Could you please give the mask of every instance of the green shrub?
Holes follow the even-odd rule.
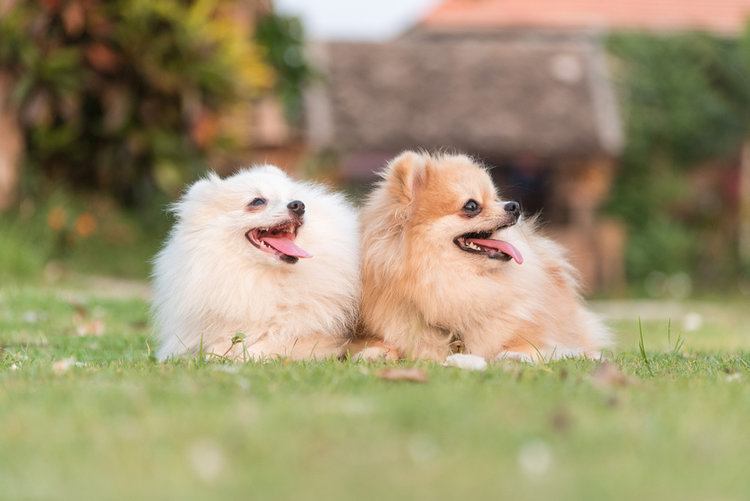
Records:
[[[668,273],[686,272],[709,286],[736,279],[738,265],[736,234],[727,234],[719,222],[733,210],[730,203],[719,196],[717,203],[710,207],[699,207],[700,195],[687,182],[687,174],[707,161],[718,160],[726,166],[731,164],[750,131],[750,44],[747,39],[727,40],[704,34],[689,33],[667,36],[640,34],[621,34],[610,37],[609,48],[616,61],[616,71],[626,124],[627,143],[608,210],[628,222],[630,237],[627,252],[627,267],[630,280],[642,281],[654,271]],[[714,245],[718,239],[723,245]]]
[[[11,281],[26,281],[44,278],[53,281],[64,277],[71,272],[79,274],[98,274],[143,279],[148,276],[151,260],[167,233],[171,220],[163,208],[167,200],[160,196],[137,208],[124,209],[107,196],[73,194],[59,189],[49,193],[44,199],[25,198],[17,211],[0,215],[0,283]]]
[[[301,118],[303,103],[303,90],[315,74],[304,54],[304,36],[302,24],[297,18],[272,14],[262,18],[258,24],[256,31],[256,38],[258,42],[265,50],[265,58],[273,68],[276,74],[275,85],[276,90],[284,105],[287,116],[291,121],[297,121]]]
[[[26,172],[36,179],[62,180],[74,187],[100,190],[115,195],[118,199],[135,205],[160,187],[168,190],[194,175],[207,155],[232,145],[222,133],[220,114],[229,108],[247,100],[272,85],[273,75],[254,41],[252,27],[236,21],[234,9],[246,4],[237,0],[204,0],[192,2],[177,0],[64,0],[53,2],[16,2],[0,18],[0,69],[16,79],[12,98],[19,107],[26,147]]]

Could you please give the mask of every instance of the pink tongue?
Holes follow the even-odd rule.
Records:
[[[263,237],[260,239],[278,251],[286,255],[301,258],[309,258],[313,256],[303,249],[297,246],[291,238]]]
[[[499,240],[483,239],[466,239],[467,242],[471,242],[482,247],[495,249],[504,253],[512,257],[519,265],[523,263],[523,258],[520,252],[511,244],[507,242]]]

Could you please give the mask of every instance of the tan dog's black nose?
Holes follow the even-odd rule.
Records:
[[[514,224],[519,220],[521,213],[521,208],[519,203],[515,201],[509,201],[504,204],[504,211],[512,218],[512,222],[508,224]]]
[[[288,209],[297,216],[302,216],[305,212],[305,205],[302,201],[294,200],[287,205]]]
[[[514,201],[510,201],[510,202],[505,203],[504,208],[505,211],[511,214],[517,215],[520,214],[520,205],[518,202]]]

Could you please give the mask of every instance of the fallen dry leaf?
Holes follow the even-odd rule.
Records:
[[[76,362],[74,358],[67,358],[56,361],[52,364],[52,368],[53,372],[57,375],[61,375],[65,373],[70,370],[70,368],[74,366]]]
[[[105,330],[105,325],[103,321],[99,319],[95,319],[88,321],[76,321],[76,331],[78,336],[102,336]]]
[[[421,383],[426,383],[428,380],[427,373],[422,369],[414,367],[410,368],[388,368],[377,371],[376,376],[382,379],[392,381],[405,381]]]
[[[604,362],[597,367],[591,374],[591,380],[594,386],[601,389],[609,389],[615,387],[622,387],[627,386],[633,383],[632,378],[625,374],[614,364],[610,362]]]
[[[522,445],[518,453],[517,460],[522,472],[528,476],[533,477],[538,477],[547,474],[550,469],[554,464],[554,456],[551,447],[545,442],[541,440],[532,440]]]
[[[131,321],[129,324],[133,329],[140,330],[146,329],[149,325],[147,320],[134,320],[136,321]]]
[[[572,422],[572,418],[569,412],[562,408],[558,408],[550,417],[550,424],[554,431],[561,432],[565,432],[569,430],[571,426]]]
[[[73,316],[73,321],[75,326],[76,332],[78,336],[100,336],[104,334],[105,328],[105,324],[102,319],[93,318],[89,310],[85,305],[78,303],[70,303],[75,312]]]
[[[78,317],[84,318],[89,316],[89,310],[84,304],[74,301],[69,302],[69,304],[73,309]]]

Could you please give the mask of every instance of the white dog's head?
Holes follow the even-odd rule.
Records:
[[[359,296],[359,232],[356,212],[343,196],[317,184],[293,180],[276,167],[266,165],[243,170],[225,180],[212,173],[193,184],[172,208],[177,220],[165,245],[154,260],[154,315],[161,342],[160,358],[195,350],[201,345],[224,352],[235,334],[239,331],[256,340],[265,335],[299,337],[315,332],[343,336],[353,321]]]
[[[191,240],[203,240],[210,243],[219,256],[229,254],[261,264],[285,266],[296,264],[301,258],[312,258],[313,251],[305,249],[305,234],[315,231],[307,229],[306,214],[311,206],[322,203],[318,198],[322,196],[329,198],[334,196],[314,185],[294,181],[275,166],[266,165],[244,170],[223,180],[213,173],[194,184],[174,207],[181,229],[191,235]],[[331,212],[329,203],[318,212]],[[336,196],[335,202],[345,204],[344,200]]]

